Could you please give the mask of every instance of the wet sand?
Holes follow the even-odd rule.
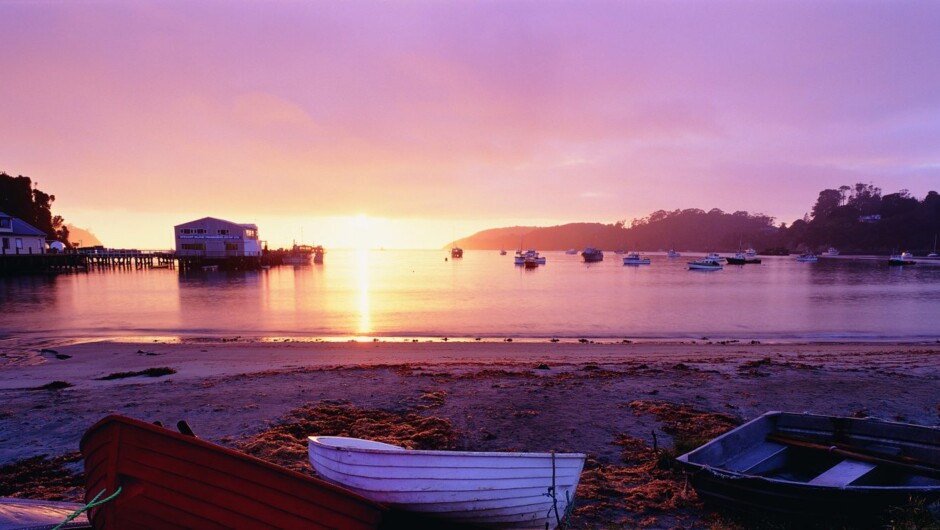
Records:
[[[77,451],[83,430],[108,413],[117,413],[171,425],[184,418],[203,439],[231,446],[251,446],[273,428],[296,419],[298,408],[315,412],[336,405],[358,411],[441,418],[450,424],[453,448],[478,450],[573,451],[590,454],[572,527],[605,525],[694,527],[715,516],[698,505],[679,474],[655,469],[639,460],[655,458],[649,448],[671,446],[674,434],[712,434],[771,410],[877,417],[926,425],[940,425],[940,344],[795,344],[707,343],[451,342],[248,342],[240,340],[132,343],[98,342],[51,348],[47,351],[0,355],[0,466],[40,455],[59,457]],[[163,368],[172,373],[153,377],[126,375]],[[73,461],[66,466],[77,474],[81,462]]]

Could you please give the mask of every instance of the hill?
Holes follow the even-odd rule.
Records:
[[[71,224],[66,224],[66,228],[68,229],[69,239],[70,242],[77,245],[86,247],[95,246],[103,246],[103,244],[90,230],[77,227]]]

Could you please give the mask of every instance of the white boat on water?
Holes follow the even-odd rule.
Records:
[[[758,253],[754,248],[750,247],[748,248],[747,248],[744,254],[745,254],[745,258],[748,259],[752,260],[757,258],[758,254]]]
[[[355,438],[310,436],[308,440],[309,460],[319,476],[353,491],[373,501],[386,504],[394,508],[419,513],[449,522],[496,528],[510,528],[555,529],[575,494],[586,455],[579,453],[530,453],[409,450],[398,446]]]
[[[813,253],[806,253],[799,255],[796,259],[797,262],[818,262],[818,257]]]
[[[713,259],[706,257],[706,258],[693,261],[688,263],[688,270],[722,270],[723,268],[721,263]]]
[[[670,249],[667,253],[667,257],[670,258],[675,258],[682,257],[680,253],[672,249]]]
[[[623,258],[623,265],[648,265],[651,263],[651,259],[647,257],[641,257],[638,252],[631,252]]]
[[[839,250],[834,247],[829,247],[825,253],[825,256],[832,257],[838,256],[840,254]]]
[[[913,260],[913,255],[909,252],[906,251],[896,255],[891,255],[889,258],[889,265],[896,266],[913,265],[917,262]]]
[[[533,249],[529,249],[524,252],[521,250],[517,250],[514,259],[514,265],[525,265],[527,260],[531,260],[540,265],[545,265],[547,261],[545,257],[540,256],[539,252]]]
[[[567,250],[566,249],[565,254],[570,255],[574,255],[578,254],[577,249],[571,248]]]
[[[726,261],[726,259],[718,254],[719,253],[712,253],[708,254],[708,256],[704,259],[714,261],[720,264],[721,263],[725,261]]]

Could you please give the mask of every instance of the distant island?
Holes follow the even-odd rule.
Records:
[[[533,248],[548,250],[582,249],[589,246],[610,250],[652,250],[727,251],[751,247],[765,254],[785,254],[790,252],[821,251],[833,246],[844,254],[883,254],[904,250],[925,254],[935,249],[937,234],[940,230],[940,194],[932,190],[920,201],[905,190],[883,195],[881,189],[871,184],[859,184],[821,191],[810,213],[790,224],[774,224],[775,218],[759,213],[752,214],[746,211],[725,212],[717,208],[707,211],[696,208],[670,211],[660,210],[640,219],[633,219],[628,225],[624,219],[611,224],[595,223],[572,223],[548,227],[520,226],[488,229],[450,243],[447,248],[455,245],[470,250]]]

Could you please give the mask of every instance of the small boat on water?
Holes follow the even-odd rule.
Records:
[[[651,264],[651,259],[647,257],[641,257],[638,252],[630,252],[627,256],[623,257],[623,265],[647,265]]]
[[[818,262],[818,257],[813,253],[803,253],[798,256],[795,260],[798,262]]]
[[[537,265],[543,265],[547,263],[546,257],[540,256],[539,252],[533,249],[529,249],[524,252],[521,250],[517,250],[514,259],[514,265],[525,265],[527,259],[533,259]]]
[[[581,255],[584,262],[588,263],[597,262],[603,261],[604,257],[603,252],[599,249],[592,247],[587,247],[582,251]]]
[[[714,261],[718,263],[726,262],[726,258],[720,256],[720,254],[714,252],[709,254],[708,254],[705,259]]]
[[[586,455],[579,453],[531,453],[410,450],[398,446],[355,438],[310,436],[308,440],[309,458],[318,475],[392,508],[419,513],[445,521],[483,527],[553,529],[559,524],[575,494]]]
[[[689,270],[722,270],[723,268],[722,264],[717,261],[713,259],[707,258],[691,261],[687,264]]]
[[[676,258],[681,257],[681,253],[672,249],[670,249],[667,253],[667,257],[670,258]]]
[[[888,508],[904,506],[913,498],[922,497],[929,502],[940,498],[940,429],[878,420],[778,412],[769,412],[678,458],[678,462],[691,474],[691,482],[703,500],[735,506],[800,515],[817,515],[865,519],[883,515]]]
[[[891,266],[898,266],[913,265],[917,262],[913,259],[913,255],[909,252],[902,252],[902,253],[890,256],[888,263]]]
[[[825,253],[825,256],[832,257],[838,256],[840,254],[839,250],[834,247],[830,246]]]
[[[451,250],[451,258],[462,258],[463,254],[463,249],[459,247],[453,247]]]
[[[577,250],[573,248],[571,248],[567,250],[566,249],[565,254],[570,255],[575,255],[577,254]]]
[[[757,251],[753,248],[749,247],[744,253],[746,258],[749,259],[756,259],[758,255]]]
[[[320,245],[316,245],[318,246],[313,247],[313,262],[316,264],[322,264],[324,259],[325,249]]]
[[[314,247],[310,245],[298,245],[294,243],[290,251],[282,257],[282,264],[295,265],[309,265],[312,257],[315,251]]]
[[[539,264],[536,258],[531,256],[530,257],[526,257],[524,261],[524,268],[527,269],[531,269],[538,268]]]
[[[747,252],[738,252],[732,256],[726,258],[727,263],[731,265],[757,264],[761,264],[761,259],[756,257],[756,252],[754,256],[750,257]]]
[[[506,255],[507,253],[508,252],[504,249],[500,249],[500,255]]]
[[[155,425],[123,416],[109,415],[84,432],[80,445],[85,464],[85,498],[87,502],[103,491],[106,497],[122,489],[116,498],[90,510],[89,519],[96,530],[190,528],[327,528],[377,529],[384,508],[373,502],[341,487],[258,459],[248,455]]]

